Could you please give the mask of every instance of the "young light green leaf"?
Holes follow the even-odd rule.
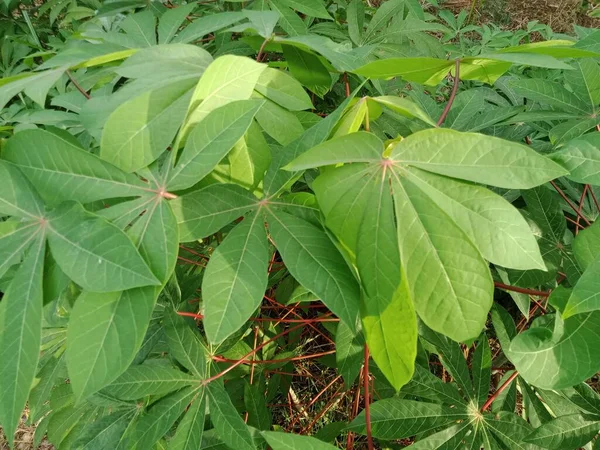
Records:
[[[263,431],[261,434],[273,450],[295,450],[299,449],[312,450],[334,450],[337,448],[332,445],[313,437],[280,432],[267,432]]]
[[[560,389],[572,386],[584,381],[600,370],[600,347],[596,344],[598,336],[597,331],[600,326],[600,311],[595,311],[590,313],[578,314],[563,321],[562,332],[555,335],[552,331],[544,327],[537,327],[531,328],[520,334],[511,342],[509,353],[511,360],[522,377],[531,384],[546,389]]]
[[[256,120],[262,129],[270,136],[283,146],[287,145],[295,140],[304,133],[304,129],[298,118],[292,112],[288,111],[274,103],[267,100],[259,110],[256,115]]]
[[[251,59],[234,55],[225,55],[214,60],[208,67],[202,76],[193,93],[185,122],[180,132],[179,139],[185,141],[188,134],[192,128],[206,117],[212,111],[233,101],[249,99],[259,77],[267,65],[260,64]],[[233,119],[229,119],[221,124],[221,126]],[[215,19],[214,14],[210,18]]]
[[[221,383],[217,382],[213,382],[206,386],[210,414],[211,420],[218,435],[223,441],[227,445],[231,448],[243,450],[256,450],[248,427],[244,422],[231,402],[228,394]]]
[[[164,315],[164,328],[167,342],[171,355],[183,366],[199,378],[203,378],[207,372],[206,364],[205,349],[197,332],[193,331],[183,317],[179,316],[174,310],[167,308]]]
[[[573,241],[572,246],[574,254],[581,268],[585,271],[596,259],[600,254],[600,222],[594,222],[591,226],[579,232]]]
[[[546,269],[537,243],[529,225],[518,210],[502,197],[483,187],[441,176],[415,168],[410,168],[404,174],[421,189],[464,230],[485,258],[494,263],[504,267],[524,270],[529,269]]]
[[[116,379],[129,367],[141,345],[147,329],[158,293],[155,287],[147,287],[116,292],[102,293],[83,292],[77,300],[72,312],[67,334],[67,366],[72,388],[77,399],[84,399],[108,385]]]
[[[407,81],[411,81],[421,83],[428,85],[436,85],[442,80],[454,63],[453,61],[424,57],[419,57],[415,58],[392,58],[382,59],[368,63],[354,70],[353,73],[371,78],[382,78],[401,77]]]
[[[149,364],[147,365],[132,365],[114,381],[103,389],[104,392],[113,397],[125,400],[136,400],[149,395],[163,395],[194,383],[197,379],[176,369]]]
[[[255,87],[255,90],[270,100],[276,103],[290,111],[300,111],[313,108],[310,98],[300,83],[286,72],[272,68],[266,68],[259,77]]]
[[[180,240],[186,242],[203,238],[218,231],[223,227],[244,214],[257,205],[257,199],[246,190],[234,184],[215,184],[198,191],[194,191],[169,202],[178,221]]]
[[[373,100],[389,108],[393,111],[409,118],[417,118],[432,126],[436,126],[436,125],[432,118],[419,106],[417,104],[406,98],[390,96],[382,96],[380,97],[373,97]]]
[[[237,331],[250,317],[260,304],[264,296],[268,281],[269,247],[262,214],[258,213],[245,219],[231,231],[212,255],[208,263],[204,274],[202,287],[205,319],[204,326],[209,343],[218,344]]]
[[[99,217],[84,210],[80,203],[66,202],[54,211],[48,219],[48,237],[53,256],[60,267],[71,279],[87,290],[94,292],[111,292],[149,285],[161,284],[152,273],[129,238],[119,228]]]
[[[0,370],[0,383],[2,387],[0,394],[0,422],[11,445],[36,373],[41,343],[43,296],[43,269],[45,250],[45,241],[43,231],[37,236],[28,254],[20,265],[0,304],[0,359],[2,363]]]
[[[354,277],[343,258],[325,232],[308,222],[287,213],[278,211],[270,213],[267,219],[271,236],[292,276],[308,289],[322,299],[329,309],[348,325],[351,329],[355,329],[359,306],[359,287]]]
[[[87,203],[107,198],[137,196],[149,190],[146,184],[133,174],[125,174],[117,168],[55,134],[40,129],[23,131],[17,134],[8,141],[3,152],[3,158],[18,166],[29,179],[46,202],[55,205],[65,200],[73,200]]]
[[[356,254],[356,262],[365,293],[361,306],[361,316],[367,344],[378,367],[397,391],[412,378],[414,370],[414,363],[417,351],[417,321],[406,278],[402,273],[392,199],[387,178],[380,177],[373,183],[369,201],[370,209],[364,216],[359,231]]]
[[[111,114],[103,129],[100,153],[100,157],[127,172],[133,172],[147,166],[160,156],[167,148],[175,136],[186,114],[191,94],[188,83],[176,83],[148,91],[124,103]]]
[[[327,141],[310,149],[302,154],[284,167],[283,170],[296,171],[328,165],[334,165],[339,163],[362,162],[372,162],[381,161],[384,148],[383,143],[378,137],[371,133],[358,131],[354,133],[344,135]]]
[[[447,129],[427,129],[413,134],[397,143],[391,152],[391,159],[401,164],[409,165],[440,174],[498,187],[528,189],[567,174],[566,170],[551,160],[539,154],[527,146],[495,137],[474,133],[464,133]]]
[[[417,313],[430,328],[442,333],[459,342],[477,337],[483,328],[493,300],[493,283],[488,266],[467,236],[421,189],[406,178],[394,180],[393,187],[401,255]]]
[[[263,101],[251,100],[240,100],[225,105],[210,111],[193,129],[188,138],[184,149],[174,168],[169,173],[168,190],[179,190],[191,187],[211,172],[215,167],[226,155],[234,145],[247,131],[254,117],[263,104]]]
[[[370,413],[373,437],[386,440],[406,438],[435,429],[467,417],[466,411],[461,407],[452,408],[438,404],[401,399],[397,397],[376,401],[371,405]],[[364,409],[348,427],[347,430],[365,434],[365,414]]]
[[[578,414],[562,415],[544,424],[536,429],[529,435],[525,437],[525,441],[543,448],[549,449],[580,448],[592,440],[596,435],[600,429],[600,422],[597,416],[583,413]]]
[[[0,214],[14,216],[29,219],[43,216],[44,206],[42,200],[31,184],[18,168],[4,161],[0,161],[0,177],[3,181],[0,193]]]
[[[178,426],[175,434],[169,442],[168,450],[196,450],[205,447],[201,446],[205,423],[206,399],[203,392],[193,402],[185,414]]]
[[[203,394],[198,392],[199,388],[195,386],[190,386],[159,400],[150,407],[147,412],[140,417],[136,423],[133,432],[132,438],[128,444],[128,448],[150,449],[166,434],[188,406],[197,396]]]

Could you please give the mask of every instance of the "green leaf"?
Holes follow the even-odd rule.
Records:
[[[352,42],[358,46],[360,45],[362,38],[361,36],[364,24],[365,14],[365,10],[364,3],[359,0],[353,0],[349,2],[346,11],[346,17],[348,25],[348,33]]]
[[[492,366],[492,356],[487,336],[484,332],[479,340],[473,357],[472,366],[474,393],[474,399],[476,400],[476,404],[481,407],[487,399],[489,394]]]
[[[553,334],[548,328],[540,327],[531,328],[520,334],[511,342],[509,353],[512,361],[522,377],[529,383],[545,389],[560,389],[572,386],[584,381],[600,370],[600,348],[596,344],[598,335],[596,330],[600,328],[600,312],[596,311],[588,313],[576,315],[565,320],[562,326],[562,333]]]
[[[268,281],[269,247],[262,214],[258,213],[245,219],[231,231],[211,256],[204,274],[202,288],[204,307],[204,327],[209,342],[219,344],[238,330],[258,308],[264,296]]]
[[[493,413],[503,412],[501,411],[512,413],[515,411],[517,399],[517,387],[515,382],[511,382],[505,389],[496,396],[491,405],[491,409]],[[510,370],[505,372],[496,384],[495,388],[497,390],[509,380],[512,375],[514,375],[514,370]]]
[[[132,414],[131,410],[126,410],[116,411],[93,422],[82,430],[73,445],[76,448],[84,450],[91,450],[101,448],[116,448],[129,423]]]
[[[533,149],[521,144],[490,136],[474,133],[464,133],[446,129],[430,129],[415,133],[397,143],[391,153],[391,159],[400,164],[405,164],[440,174],[498,187],[528,189],[567,174],[565,170],[551,160],[537,153]]]
[[[600,257],[597,257],[587,268],[574,287],[562,314],[563,320],[575,315],[598,310],[600,309]]]
[[[149,364],[145,365],[132,365],[114,381],[102,391],[113,397],[125,400],[136,400],[149,395],[163,395],[182,388],[188,385],[193,384],[196,379],[176,369]]]
[[[401,389],[401,393],[419,397],[431,400],[437,403],[444,403],[449,405],[462,404],[466,404],[454,383],[449,383],[443,382],[440,378],[416,363],[413,378]]]
[[[600,101],[600,68],[595,60],[591,58],[586,58],[573,63],[574,69],[564,73],[565,80],[573,90],[573,91],[580,99],[588,104],[588,109],[595,111]]]
[[[301,13],[312,17],[331,20],[331,17],[325,8],[323,3],[318,0],[282,0],[284,4],[291,8],[300,12]]]
[[[287,62],[291,74],[303,85],[320,96],[322,96],[329,91],[332,83],[331,77],[327,68],[321,61],[318,56],[313,53],[303,50],[295,46],[282,44],[283,54]]]
[[[255,87],[255,90],[270,100],[276,103],[290,111],[300,111],[308,109],[312,109],[313,106],[309,96],[298,81],[284,71],[271,68],[266,68],[259,77]]]
[[[28,254],[20,265],[11,283],[4,293],[0,307],[0,359],[2,363],[0,370],[0,422],[11,445],[36,374],[41,342],[43,295],[42,283],[45,248],[44,235],[42,231],[37,236]]]
[[[551,69],[574,70],[571,66],[547,54],[524,53],[512,52],[505,53],[485,53],[478,55],[478,58],[489,59],[499,61],[509,62],[515,64]]]
[[[405,5],[405,0],[392,0],[381,5],[377,8],[366,29],[363,36],[363,43],[368,43],[376,33],[386,26],[394,16],[403,12]]]
[[[8,221],[0,222],[0,278],[5,275],[8,270],[14,265],[20,262],[23,255],[35,238],[39,229],[39,224],[35,222],[20,222],[12,221]]]
[[[355,329],[359,306],[359,287],[352,273],[341,255],[324,231],[305,221],[292,215],[279,211],[275,213],[271,212],[267,219],[271,236],[292,276],[308,289],[320,298],[327,305],[329,309],[348,325],[351,329]]]
[[[169,190],[179,190],[191,187],[211,172],[246,132],[250,126],[254,117],[263,104],[263,101],[251,100],[242,100],[232,102],[211,111],[193,128],[188,138],[184,149],[174,168],[171,169],[167,186]]]
[[[284,146],[289,144],[303,134],[304,129],[298,118],[293,113],[286,110],[272,102],[266,101],[256,114],[256,120],[263,130],[280,144]]]
[[[281,15],[276,11],[264,10],[265,11],[243,10],[243,14],[248,18],[253,27],[259,35],[266,39],[271,37],[274,29]]]
[[[332,445],[315,438],[314,437],[298,435],[290,433],[276,432],[267,432],[263,431],[261,434],[273,450],[294,450],[298,449],[313,450],[333,450],[337,448]]]
[[[502,197],[483,187],[441,176],[415,168],[405,171],[406,176],[424,192],[449,216],[454,220],[471,239],[486,259],[501,266],[517,269],[546,269],[537,243],[529,225],[518,210]]]
[[[247,422],[249,426],[251,426],[259,430],[270,430],[272,423],[272,418],[271,413],[267,406],[266,399],[264,395],[264,387],[259,384],[250,384],[246,382],[244,385],[244,403],[248,416]]]
[[[305,35],[308,31],[306,25],[303,20],[299,17],[295,11],[286,6],[282,0],[270,0],[269,5],[273,10],[278,12],[281,16],[279,24],[284,31],[290,36]]]
[[[160,283],[152,273],[129,238],[119,228],[99,217],[84,210],[80,203],[66,202],[52,213],[48,221],[49,242],[52,254],[62,270],[74,281],[87,290],[94,292],[110,292],[150,285],[159,285]]]
[[[559,83],[540,79],[530,79],[526,80],[519,80],[511,82],[510,86],[517,94],[540,103],[558,108],[560,110],[567,111],[579,115],[585,115],[589,114],[590,110],[585,103]]]
[[[249,99],[260,76],[267,65],[260,64],[249,58],[232,55],[225,55],[214,60],[205,71],[193,92],[187,116],[178,139],[185,139],[188,134],[193,127],[207,117],[210,112],[233,101]],[[229,117],[223,120],[213,132],[213,134],[234,118]],[[209,16],[214,19],[215,15]]]
[[[576,260],[584,271],[593,263],[600,254],[600,222],[594,222],[591,226],[579,232],[573,241],[572,246]]]
[[[167,148],[175,136],[185,116],[190,98],[191,92],[186,83],[175,83],[146,92],[124,103],[111,114],[104,127],[101,144],[100,156],[105,160],[127,172],[133,172],[147,166],[160,156]]]
[[[373,437],[386,440],[407,438],[419,434],[424,433],[466,418],[466,413],[461,407],[453,408],[436,404],[403,399],[396,397],[375,402],[371,405],[370,412]],[[363,410],[346,429],[365,434],[365,412]]]
[[[233,184],[215,184],[198,191],[194,191],[174,199],[169,203],[177,220],[179,228],[180,240],[186,242],[203,238],[218,231],[256,206],[258,200],[245,189]]]
[[[382,96],[380,97],[374,97],[373,100],[387,107],[393,111],[409,118],[417,118],[432,126],[436,126],[435,122],[431,118],[423,109],[416,104],[406,98],[390,96]]]
[[[84,399],[113,382],[126,370],[134,359],[143,341],[153,310],[158,292],[156,288],[147,287],[116,292],[100,293],[83,292],[77,300],[72,312],[67,334],[67,366],[72,388],[77,399]]]
[[[211,420],[218,435],[229,448],[244,450],[254,450],[255,448],[250,431],[231,402],[229,396],[220,382],[214,382],[206,385]]]
[[[3,181],[0,193],[0,214],[14,216],[28,219],[41,217],[43,215],[44,207],[43,203],[38,194],[30,183],[17,167],[0,160],[0,177]]]
[[[402,273],[392,199],[390,193],[388,179],[381,177],[373,185],[369,201],[370,211],[364,217],[360,226],[357,244],[356,262],[365,293],[364,299],[361,303],[361,313],[363,328],[371,354],[378,367],[397,391],[412,378],[414,370],[414,363],[417,351],[417,321],[406,278]],[[397,327],[400,322],[402,327]]]
[[[552,159],[567,169],[570,173],[567,177],[574,181],[586,184],[592,184],[596,185],[600,184],[600,137],[596,132],[573,140],[567,143],[561,150],[550,155]]]
[[[212,33],[244,19],[243,12],[225,12],[214,14],[210,14],[196,19],[171,41],[174,42],[189,43],[200,39],[210,33]]]
[[[426,324],[434,330],[442,333],[459,342],[478,337],[484,325],[493,300],[493,284],[487,263],[482,258],[465,233],[418,187],[406,178],[394,179],[393,187],[401,255],[417,313]]]
[[[358,375],[361,369],[363,361],[364,337],[361,331],[354,332],[348,325],[341,321],[338,325],[335,338],[336,352],[336,357],[337,369],[341,374],[345,382],[346,386],[351,387]]]
[[[461,389],[465,397],[470,397],[474,389],[466,362],[464,356],[460,347],[457,343],[453,342],[444,336],[434,332],[426,327],[421,326],[419,331],[423,338],[434,346],[438,352],[439,358],[444,366]]]
[[[206,401],[205,396],[201,394],[200,398],[196,398],[185,414],[178,426],[175,434],[169,442],[168,450],[195,450],[206,447],[201,446],[205,423]]]
[[[368,63],[352,71],[354,73],[371,78],[382,78],[401,77],[407,81],[411,81],[421,83],[428,85],[436,85],[442,80],[454,64],[452,61],[423,57],[415,58],[392,58],[382,59]]]
[[[520,417],[512,413],[501,411],[493,418],[486,418],[484,426],[490,431],[506,446],[511,449],[520,450],[525,450],[531,447],[527,444],[523,444],[523,439],[532,432],[532,427],[524,420]]]
[[[383,147],[383,143],[378,137],[371,133],[359,131],[354,133],[344,135],[324,142],[304,152],[290,163],[283,167],[284,170],[295,171],[335,164],[355,162],[376,162],[382,160]]]
[[[542,425],[524,439],[527,442],[548,449],[580,448],[592,440],[596,435],[600,429],[600,422],[597,416],[582,413],[578,414],[562,415]]]
[[[29,179],[46,202],[55,205],[65,200],[73,200],[86,203],[108,198],[137,196],[149,190],[146,184],[133,174],[127,174],[101,159],[53,133],[38,129],[19,132],[7,142],[3,152],[4,159],[16,164]]]
[[[461,445],[466,443],[468,440],[468,433],[472,430],[470,426],[461,423],[452,426],[417,441],[408,447],[412,450],[439,450],[462,448]]]
[[[198,387],[192,386],[183,389],[166,397],[164,397],[155,403],[138,419],[133,430],[133,434],[127,448],[151,449],[171,428],[188,406],[198,395],[202,395]]]
[[[186,5],[179,5],[178,7],[169,9],[160,16],[157,29],[158,33],[158,40],[159,44],[165,44],[171,41],[177,33],[178,30],[184,22],[189,14],[194,10],[196,6],[193,2]]]
[[[180,364],[191,372],[197,377],[202,378],[206,375],[206,359],[204,346],[197,332],[193,331],[183,317],[179,316],[174,310],[167,308],[164,315],[164,327],[167,343],[171,354]]]

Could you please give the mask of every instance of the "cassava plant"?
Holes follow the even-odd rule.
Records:
[[[578,27],[575,36],[555,36],[541,25],[516,33],[469,25],[431,1],[426,13],[417,0],[388,0],[376,8],[361,1],[281,0],[239,2],[53,1],[40,5],[3,4],[0,94],[0,423],[10,445],[24,413],[36,427],[35,446],[45,436],[57,449],[122,450],[403,448],[426,449],[591,449],[599,446],[600,400],[595,380],[600,367],[600,228],[594,223],[600,211],[594,186],[599,185],[600,31]],[[530,44],[530,34],[543,29],[549,39]]]

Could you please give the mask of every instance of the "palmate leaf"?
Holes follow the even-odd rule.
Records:
[[[567,177],[572,180],[581,183],[587,183],[596,185],[600,184],[600,140],[598,134],[590,134],[570,141],[559,151],[550,155],[552,159],[567,169],[570,173]]]
[[[273,450],[295,450],[300,448],[308,450],[333,450],[337,448],[332,445],[313,437],[280,432],[262,432],[261,434]]]
[[[246,190],[234,184],[215,184],[200,190],[188,193],[170,202],[172,208],[177,220],[181,242],[187,242],[203,238],[218,231],[223,227],[247,212],[257,205],[258,200]]]
[[[511,86],[517,94],[543,104],[553,106],[561,110],[570,112],[579,115],[587,115],[591,110],[586,104],[575,95],[570,92],[559,83],[546,80],[536,79],[530,79],[528,80],[520,80],[512,82]]]
[[[204,431],[206,406],[206,399],[205,395],[200,395],[194,400],[182,419],[178,426],[175,434],[169,442],[168,450],[196,450],[202,448],[201,444]]]
[[[475,433],[471,431],[472,427],[468,424],[462,423],[451,426],[431,435],[419,440],[406,448],[413,450],[447,450],[461,448],[461,444],[469,443],[472,438],[468,436],[469,432]]]
[[[492,433],[497,439],[510,449],[522,450],[526,450],[531,447],[527,444],[523,443],[524,438],[531,433],[532,427],[522,418],[510,412],[501,411],[494,417],[486,418],[483,425],[485,429]]]
[[[457,404],[466,404],[465,399],[462,397],[454,383],[445,383],[438,377],[418,364],[416,364],[412,379],[401,389],[401,393],[412,395],[437,402],[450,405]],[[444,361],[445,367],[448,367],[445,360]]]
[[[422,402],[395,397],[378,401],[373,403],[370,411],[373,437],[386,440],[406,438],[438,428],[466,418],[467,414],[463,407],[452,408],[438,404]],[[346,429],[365,434],[365,413],[363,410]]]
[[[3,158],[18,166],[35,187],[47,204],[54,205],[66,200],[73,200],[86,203],[109,198],[137,196],[149,190],[147,185],[134,175],[126,173],[57,135],[37,128],[19,133],[10,139],[3,150]]]
[[[329,309],[348,325],[351,329],[355,328],[359,310],[359,287],[352,273],[343,258],[325,232],[308,222],[282,211],[270,212],[267,219],[271,236],[292,276],[308,289],[322,299]]]
[[[48,237],[53,256],[63,271],[73,280],[87,290],[94,292],[110,292],[144,286],[161,284],[150,270],[129,238],[114,225],[99,217],[85,211],[81,205],[73,202],[66,202],[53,212],[48,221]]]
[[[38,232],[30,250],[5,293],[0,304],[0,356],[2,363],[0,370],[0,383],[2,387],[0,394],[0,421],[6,435],[11,443],[29,394],[36,373],[41,341],[42,312],[43,302],[43,269],[45,250],[45,237],[43,232]]]
[[[473,359],[472,366],[474,394],[474,398],[477,402],[477,405],[482,406],[488,398],[490,386],[492,365],[492,357],[487,335],[484,333],[478,342]]]
[[[91,450],[101,448],[117,448],[118,443],[126,429],[133,414],[133,410],[123,409],[101,418],[92,423],[83,429],[73,445],[77,448],[84,450]]]
[[[39,228],[39,224],[35,222],[18,222],[10,221],[0,222],[0,278],[15,264],[18,263],[25,252],[37,235]]]
[[[152,313],[158,292],[153,286],[116,292],[106,293],[83,292],[78,298],[72,313],[67,335],[67,365],[73,391],[78,399],[85,398],[114,381],[132,362],[143,341]]]
[[[574,414],[562,415],[542,425],[529,435],[524,438],[526,442],[548,449],[579,448],[590,442],[600,429],[600,417],[589,414]]]
[[[174,310],[167,308],[164,315],[164,327],[167,343],[169,347],[170,353],[181,365],[200,378],[204,377],[207,371],[204,346],[200,340],[199,336],[188,324],[183,317],[179,316]]]
[[[262,214],[258,213],[246,218],[229,233],[210,258],[203,279],[202,287],[204,306],[204,327],[209,342],[217,344],[222,342],[241,327],[258,307],[263,299],[268,279],[269,247]]]
[[[3,181],[2,189],[0,191],[0,214],[19,217],[27,219],[39,218],[43,215],[44,207],[42,200],[31,184],[25,177],[17,167],[0,160],[0,177]]]

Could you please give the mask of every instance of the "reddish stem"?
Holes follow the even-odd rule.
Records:
[[[515,286],[508,285],[498,282],[494,282],[495,287],[498,288],[531,295],[535,295],[543,297],[548,297],[551,293],[548,291],[542,291],[530,289],[522,288]]]
[[[344,72],[343,76],[345,87],[345,93],[347,98],[350,97],[351,92],[350,90],[350,86],[347,74],[348,73]]]
[[[363,384],[364,392],[365,414],[366,427],[368,446],[368,450],[374,450],[372,435],[372,431],[370,411],[369,378],[369,352],[368,347],[365,343],[364,349]]]
[[[577,227],[575,230],[575,235],[577,235],[579,231],[580,225],[579,226],[580,219],[579,215],[581,215],[583,208],[584,203],[586,194],[588,190],[589,186],[587,183],[584,187],[582,194],[579,201],[578,213],[577,222],[576,220]]]
[[[518,371],[515,371],[497,390],[493,395],[491,395],[481,408],[481,412],[482,412],[486,411],[496,398],[507,388],[518,375]]]
[[[448,101],[437,123],[438,127],[442,125],[446,118],[451,108],[456,96],[458,89],[460,78],[460,60],[458,57],[455,61],[455,69],[454,84]]]
[[[551,184],[559,194],[567,203],[573,210],[577,216],[581,218],[588,226],[591,225],[590,221],[584,216],[580,213],[579,213],[577,208],[566,195],[559,187],[554,181],[550,181]]]
[[[91,97],[76,80],[73,76],[69,70],[66,70],[66,74],[76,89],[87,99],[91,99]]]
[[[596,205],[597,208],[599,213],[600,213],[600,204],[599,204],[595,194],[592,187],[589,188],[589,193],[590,193],[595,205]]]

